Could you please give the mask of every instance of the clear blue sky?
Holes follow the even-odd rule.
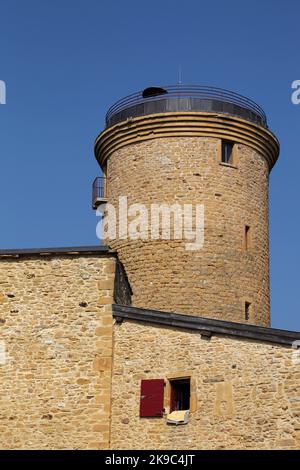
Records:
[[[95,233],[96,217],[91,208],[91,182],[99,172],[93,153],[94,139],[103,126],[105,111],[117,99],[147,86],[177,83],[178,63],[182,65],[182,82],[219,86],[242,93],[258,102],[265,110],[269,118],[269,125],[281,141],[281,158],[271,174],[270,197],[272,326],[300,330],[300,312],[299,280],[300,252],[299,237],[300,231],[299,208],[300,144],[299,140],[300,106],[291,105],[291,81],[300,79],[299,58],[299,28],[300,6],[299,1],[255,0],[244,2],[237,0],[150,1],[48,0],[2,0],[0,6],[0,79],[7,83],[7,104],[0,107],[0,211],[1,221],[0,248],[81,245],[98,244]]]

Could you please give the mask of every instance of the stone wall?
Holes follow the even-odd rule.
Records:
[[[112,391],[112,409],[111,448],[117,449],[298,449],[300,445],[300,377],[299,360],[294,361],[295,349],[265,343],[219,336],[214,336],[210,339],[203,339],[198,333],[128,321],[114,327],[114,361]],[[169,405],[168,378],[177,378],[191,376],[191,411],[190,422],[186,425],[173,426],[167,425],[165,418],[139,418],[140,394],[140,384],[142,379],[166,379],[164,407],[168,410]]]
[[[0,259],[0,381],[1,385],[0,402],[0,449],[91,449],[108,448],[109,442],[110,401],[112,348],[112,319],[111,310],[115,265],[115,258],[107,255],[70,255],[40,256]]]
[[[195,332],[128,321],[113,326],[112,314],[113,290],[115,274],[115,259],[112,254],[67,254],[10,258],[0,257],[0,449],[154,449],[233,449],[300,448],[300,381],[299,360],[293,361],[294,350],[286,347],[216,335],[205,339]],[[164,409],[170,406],[169,378],[191,377],[191,417],[188,425],[175,427],[166,424],[165,418],[139,418],[141,379],[157,378],[166,380]]]
[[[149,224],[148,240],[120,239],[107,241],[113,249],[118,250],[118,255],[126,270],[133,293],[132,301],[134,306],[179,312],[240,322],[245,322],[245,301],[251,304],[249,323],[269,326],[269,259],[268,228],[268,183],[269,169],[266,159],[252,147],[240,144],[234,145],[235,161],[233,166],[221,164],[221,139],[208,137],[165,137],[128,145],[111,153],[107,165],[108,187],[108,201],[118,208],[118,196],[128,196],[128,206],[134,203],[144,204],[151,214],[151,203],[185,204],[204,204],[204,247],[191,252],[186,249],[187,240],[151,240]],[[246,224],[251,227],[251,243],[245,251],[244,238]]]

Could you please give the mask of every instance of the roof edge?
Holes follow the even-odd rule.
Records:
[[[300,332],[296,332],[241,323],[230,322],[208,318],[187,315],[170,312],[146,309],[135,307],[116,304],[113,304],[112,309],[115,318],[144,322],[178,328],[196,330],[205,335],[207,333],[224,335],[239,338],[278,344],[291,347],[294,341],[300,340]]]
[[[57,247],[34,248],[16,249],[12,249],[0,250],[0,258],[15,257],[33,256],[62,255],[85,255],[90,254],[115,255],[115,252],[111,250],[105,245],[97,245],[95,246],[79,246]]]

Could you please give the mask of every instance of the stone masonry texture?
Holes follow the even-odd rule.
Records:
[[[107,448],[109,443],[110,400],[112,348],[112,319],[111,310],[115,264],[115,259],[109,256],[52,256],[0,259],[0,378],[1,387],[0,402],[0,449],[94,449]]]
[[[295,349],[258,342],[218,336],[214,336],[210,339],[203,339],[198,333],[171,328],[152,326],[147,324],[126,321],[114,327],[114,358],[112,392],[112,409],[111,448],[119,449],[300,449],[300,378],[299,361],[293,361]],[[166,423],[166,416],[159,418],[139,418],[140,388],[141,379],[164,379],[166,384],[164,405],[167,412],[171,403],[168,394],[168,378],[190,377],[191,381],[190,422],[186,425],[173,426]]]
[[[221,140],[209,137],[165,137],[132,144],[112,152],[107,162],[108,200],[118,209],[118,196],[128,196],[128,206],[135,203],[145,204],[150,214],[152,203],[204,204],[204,248],[194,251],[186,251],[186,240],[150,240],[150,234],[147,240],[118,239],[106,241],[117,253],[126,270],[133,293],[133,306],[158,309],[240,322],[245,322],[245,301],[251,304],[249,323],[269,326],[269,263],[268,220],[268,189],[269,169],[265,158],[251,147],[237,143],[234,148],[235,166],[220,164],[221,154]],[[251,228],[251,245],[245,251],[244,234],[246,225]]]
[[[107,241],[114,251],[14,254],[1,252],[0,261],[0,449],[298,449],[300,444],[300,389],[299,350],[260,341],[199,332],[167,325],[158,326],[138,320],[113,319],[113,302],[131,303],[137,307],[265,326],[269,326],[269,250],[268,193],[269,173],[278,156],[279,143],[269,130],[232,116],[198,113],[167,113],[163,115],[142,117],[122,122],[100,134],[95,147],[95,155],[107,174],[107,200],[118,209],[120,196],[128,196],[127,204],[143,204],[151,215],[151,203],[204,205],[204,247],[195,251],[186,250],[187,239],[152,240],[147,229],[143,239],[117,238]],[[166,425],[166,415],[170,408],[170,379],[190,378],[190,423],[178,426]],[[141,379],[164,379],[164,416],[159,418],[139,418]],[[234,141],[234,158],[231,165],[221,163],[222,139]],[[123,271],[121,278],[126,279],[126,289],[114,291],[116,277],[116,257]],[[247,248],[245,242],[245,226],[250,227]]]
[[[115,258],[108,254],[98,255],[50,255],[0,259],[0,449],[196,449],[297,449],[300,443],[300,389],[299,352],[291,348],[257,341],[213,335],[211,339],[203,337],[197,332],[124,320],[120,325],[112,319],[113,288],[115,275]],[[170,403],[169,378],[191,377],[190,422],[184,426],[168,426],[165,418],[139,418],[141,379],[159,378],[165,380],[165,408],[167,413]]]

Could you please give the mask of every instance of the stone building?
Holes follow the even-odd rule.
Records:
[[[106,214],[115,207],[115,233],[105,231],[105,245],[94,246],[0,251],[0,378],[2,390],[0,397],[0,449],[299,449],[300,442],[300,333],[270,328],[269,279],[268,191],[269,174],[279,155],[279,142],[268,128],[265,113],[254,102],[237,94],[207,87],[180,87],[149,88],[116,103],[107,113],[105,128],[95,142],[95,154],[104,174],[94,182],[93,206]],[[197,233],[197,208],[201,209],[201,224]],[[181,219],[181,233],[170,230]],[[200,237],[196,245],[191,236]],[[163,223],[170,222],[165,233]],[[186,227],[187,213],[191,224]],[[132,237],[133,226],[138,229]],[[155,207],[156,219],[151,216]]]

